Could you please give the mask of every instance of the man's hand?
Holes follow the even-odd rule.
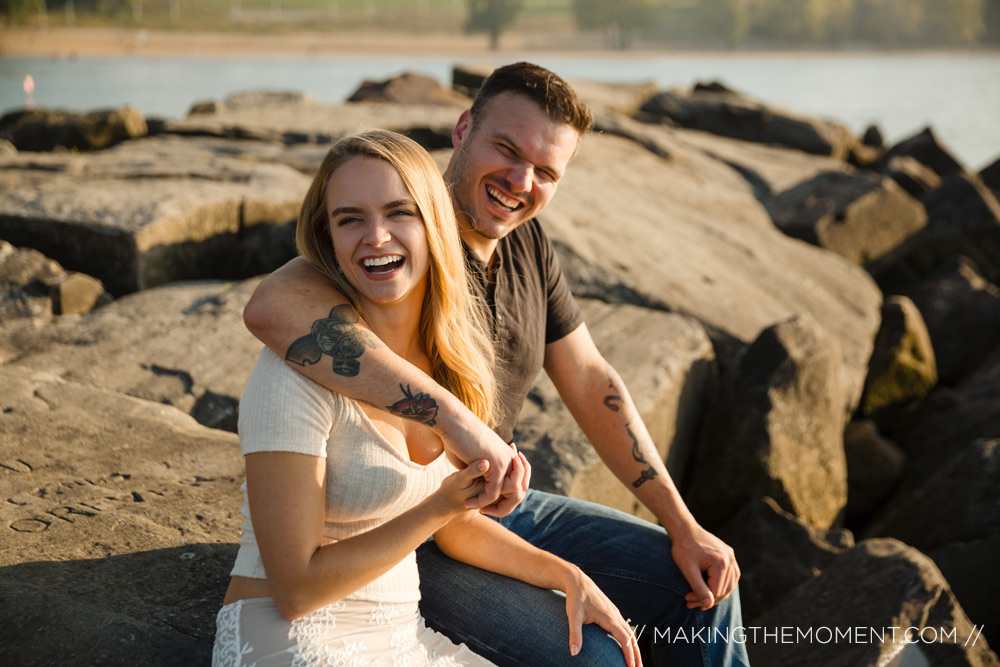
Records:
[[[673,559],[693,590],[685,595],[687,608],[707,610],[728,597],[735,589],[741,574],[733,549],[719,539],[696,524],[688,534],[675,536],[671,533]]]

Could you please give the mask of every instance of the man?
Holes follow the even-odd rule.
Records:
[[[427,423],[442,439],[449,455],[466,462],[487,457],[492,475],[479,505],[495,502],[485,510],[531,543],[575,563],[596,581],[638,631],[652,638],[651,651],[655,665],[748,664],[743,644],[722,640],[741,622],[737,586],[740,573],[731,548],[699,526],[686,507],[656,451],[621,378],[597,350],[563,276],[552,246],[534,217],[548,204],[593,117],[564,80],[541,67],[519,62],[496,70],[485,82],[470,110],[462,113],[452,134],[455,150],[444,176],[452,190],[461,238],[465,242],[472,283],[488,303],[498,354],[497,370],[504,420],[493,433],[432,379],[383,348],[366,347],[363,322],[341,321],[333,310],[347,301],[302,260],[294,260],[264,281],[243,314],[249,330],[307,376],[336,391]],[[430,625],[502,665],[611,665],[622,661],[621,650],[593,624],[568,634],[560,596],[454,563],[428,543],[419,550],[423,614]],[[504,478],[514,452],[509,443],[520,407],[542,366],[605,463],[667,530],[596,504],[525,490],[528,477]],[[332,327],[356,343],[324,347],[333,362],[308,363],[294,352],[299,348]]]

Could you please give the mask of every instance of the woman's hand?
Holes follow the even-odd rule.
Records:
[[[482,493],[486,483],[483,476],[489,470],[489,462],[485,460],[478,460],[466,467],[450,475],[443,480],[439,488],[428,497],[426,502],[431,504],[445,516],[452,517],[467,511],[469,501]]]
[[[604,629],[621,645],[626,664],[630,667],[641,667],[641,659],[636,639],[631,629],[616,607],[587,575],[574,566],[565,588],[566,596],[566,609],[569,622],[570,650],[572,655],[577,655],[582,647],[582,625],[594,622]]]

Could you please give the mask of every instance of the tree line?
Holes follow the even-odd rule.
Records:
[[[465,14],[451,25],[486,34],[495,49],[503,32],[530,27],[537,13],[561,14],[581,32],[601,33],[609,47],[626,48],[636,44],[724,47],[797,46],[894,48],[1000,46],[1000,0],[461,0],[421,0],[416,5]],[[0,15],[8,26],[27,22],[43,11],[99,15],[134,22],[145,4],[148,16],[160,9],[179,14],[183,5],[186,14],[200,5],[250,6],[256,1],[153,0],[0,0]],[[362,0],[283,0],[286,8],[322,8],[351,8]],[[399,3],[386,0],[363,0],[366,11],[378,6],[382,17],[404,11]]]

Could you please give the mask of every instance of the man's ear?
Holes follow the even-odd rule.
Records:
[[[458,120],[452,134],[452,141],[454,149],[460,149],[469,135],[472,122],[471,110],[465,110],[461,115]]]

